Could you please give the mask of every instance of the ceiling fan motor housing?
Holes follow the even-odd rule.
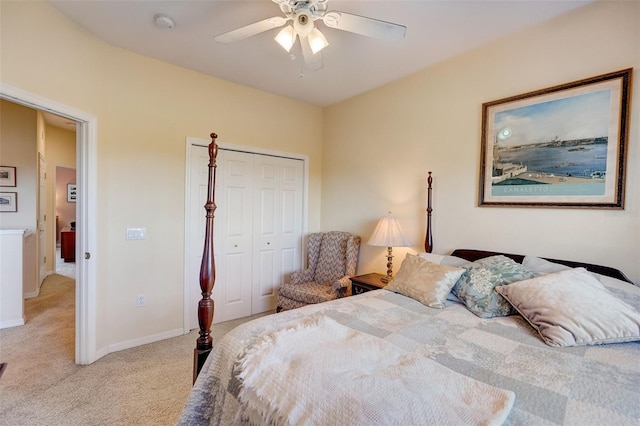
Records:
[[[296,32],[300,37],[307,37],[314,27],[314,21],[312,13],[308,9],[304,8],[300,8],[296,11],[293,24]]]

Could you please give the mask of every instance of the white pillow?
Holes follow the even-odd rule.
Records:
[[[549,261],[548,260],[533,256],[525,256],[522,262],[522,264],[530,269],[536,273],[541,275],[558,272],[565,270],[571,269],[571,267],[561,264]]]
[[[423,252],[418,254],[418,256],[433,263],[446,265],[458,267],[463,267],[467,265],[471,264],[471,262],[465,259],[455,256],[434,254],[430,253]]]
[[[427,306],[434,308],[444,308],[444,303],[450,291],[465,270],[461,268],[433,263],[428,261],[421,257],[407,253],[398,272],[384,289],[399,293],[416,300]]]
[[[418,254],[418,256],[428,261],[433,263],[452,266],[459,267],[464,267],[473,263],[462,258],[456,256],[446,255],[441,255],[430,253],[423,252]],[[459,303],[464,303],[451,291],[447,296],[446,300]]]
[[[445,257],[444,255],[433,254],[433,253],[422,252],[418,254],[419,257],[433,263],[440,264],[441,262]]]
[[[538,332],[544,341],[550,346],[561,347],[626,342],[640,340],[640,313],[633,307],[616,297],[590,273],[583,268],[576,268],[553,273],[503,286],[498,286],[495,290],[505,298]]]

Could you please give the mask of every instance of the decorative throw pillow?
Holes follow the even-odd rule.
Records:
[[[446,255],[441,255],[423,252],[418,254],[421,258],[428,260],[433,263],[458,267],[464,267],[472,264],[471,262],[465,259],[454,256]],[[446,300],[459,303],[462,303],[460,299],[451,291],[447,295]]]
[[[516,313],[513,307],[501,296],[494,291],[495,287],[533,278],[534,273],[522,265],[503,255],[498,255],[478,260],[465,268],[466,272],[461,277],[452,289],[453,293],[463,302],[470,311],[479,317],[486,318],[511,315]]]
[[[464,269],[446,265],[442,265],[430,262],[418,256],[408,253],[403,261],[399,270],[395,277],[389,283],[385,289],[399,293],[416,300],[427,306],[434,308],[444,308],[444,303],[452,287],[464,272]]]
[[[533,271],[537,275],[545,275],[551,273],[559,272],[565,270],[572,269],[571,267],[561,264],[549,261],[538,257],[528,255],[524,257],[522,264]]]
[[[640,340],[640,313],[633,307],[616,297],[590,273],[583,268],[575,268],[554,273],[496,288],[538,332],[546,344],[556,347],[562,347],[614,343]]]
[[[422,258],[433,263],[447,265],[451,266],[460,267],[466,266],[471,264],[471,262],[465,259],[454,256],[446,255],[441,255],[430,253],[421,252],[417,255]]]

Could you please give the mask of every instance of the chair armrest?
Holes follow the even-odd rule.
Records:
[[[304,270],[292,272],[290,278],[290,284],[300,284],[313,281],[314,276],[313,275],[314,270],[308,269],[304,269]]]
[[[337,293],[339,298],[351,293],[350,292],[352,283],[349,276],[345,276],[337,280],[332,285],[333,290]]]

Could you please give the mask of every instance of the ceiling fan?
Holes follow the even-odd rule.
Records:
[[[215,40],[220,43],[229,43],[241,40],[274,28],[282,27],[291,20],[293,24],[288,25],[277,34],[275,39],[288,53],[295,43],[297,37],[299,38],[302,52],[306,66],[310,69],[317,70],[323,67],[323,61],[320,51],[328,45],[327,40],[315,25],[315,21],[320,20],[328,27],[350,32],[387,41],[396,41],[402,39],[406,32],[406,26],[339,11],[327,11],[327,0],[271,0],[278,5],[285,16],[278,16],[265,19],[216,36]]]

